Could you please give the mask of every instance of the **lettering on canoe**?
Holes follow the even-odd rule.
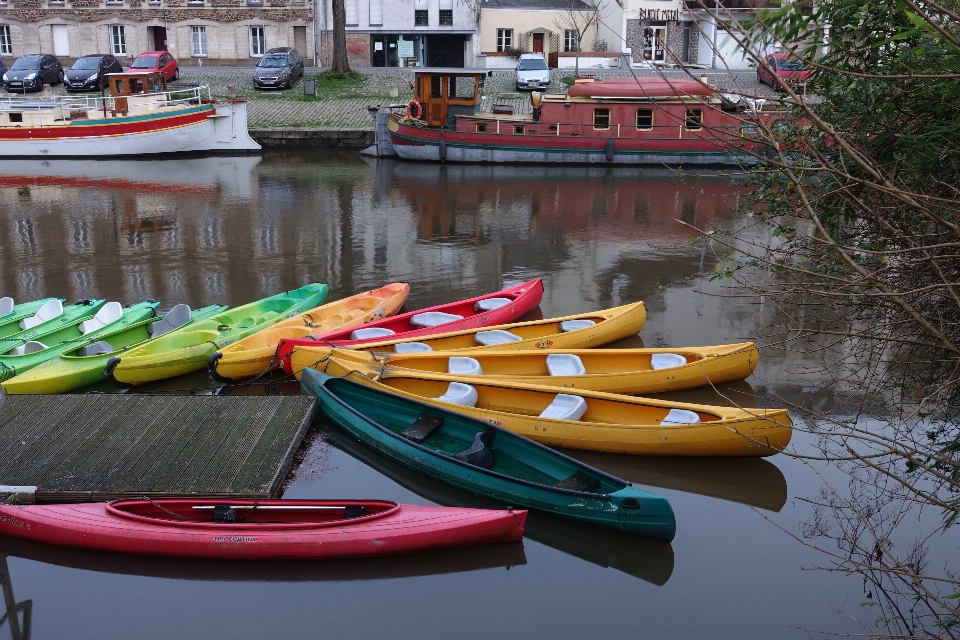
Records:
[[[481,417],[482,420],[495,425],[499,427],[503,427],[503,423],[499,420],[494,418],[486,417]]]
[[[0,522],[6,523],[29,531],[31,527],[30,524],[20,520],[14,517],[5,515],[0,515]]]
[[[489,320],[488,316],[483,316],[478,318],[477,319],[477,323],[481,325],[486,324]]]
[[[255,537],[241,536],[214,536],[214,542],[234,542],[238,543],[253,542],[257,542],[258,539]]]
[[[553,345],[553,341],[551,340],[541,340],[543,341],[538,341],[535,346],[540,349],[544,349],[548,348]]]

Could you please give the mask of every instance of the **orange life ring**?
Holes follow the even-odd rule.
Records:
[[[411,100],[408,104],[406,108],[406,117],[418,120],[422,120],[423,116],[423,110],[422,106],[419,102],[415,100]],[[416,115],[412,115],[414,110],[416,111]]]

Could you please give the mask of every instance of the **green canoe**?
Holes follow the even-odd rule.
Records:
[[[0,382],[8,380],[56,357],[79,344],[94,340],[107,333],[143,320],[155,317],[155,312],[160,303],[156,301],[147,301],[116,310],[116,313],[111,313],[119,304],[110,302],[105,305],[100,301],[102,312],[85,320],[78,320],[73,324],[58,331],[44,334],[38,338],[0,356]],[[21,349],[24,353],[13,353]]]
[[[65,329],[69,329],[94,316],[106,304],[105,300],[99,299],[97,300],[83,300],[71,305],[62,306],[62,313],[53,318],[24,330],[20,324],[24,318],[15,325],[16,331],[0,339],[0,354],[6,353],[12,349],[22,345],[29,341],[39,341],[52,344],[58,341],[51,337]],[[25,318],[31,318],[32,314]]]
[[[44,394],[63,393],[108,380],[104,370],[110,358],[119,356],[131,349],[174,332],[188,329],[193,324],[225,311],[228,307],[221,305],[213,305],[192,311],[184,305],[177,305],[166,316],[149,318],[74,345],[64,352],[60,356],[2,383],[3,390],[9,394]],[[170,316],[180,316],[175,319]]]
[[[629,483],[518,435],[481,420],[377,390],[340,378],[331,377],[312,369],[305,369],[300,383],[307,392],[316,396],[324,413],[361,441],[400,464],[461,489],[515,506],[549,512],[563,517],[667,542],[674,538],[676,526],[673,512],[666,498],[634,488]]]
[[[320,305],[328,292],[328,285],[321,283],[314,283],[292,291],[286,292],[235,308],[198,323],[192,323],[188,329],[175,332],[129,350],[120,357],[113,357],[108,361],[106,372],[112,382],[123,388],[169,378],[205,369],[210,355],[221,348],[290,317]]]
[[[64,300],[60,298],[47,298],[35,301],[14,305],[10,308],[13,302],[12,298],[0,298],[0,339],[4,338],[22,331],[19,322],[24,319],[33,316],[45,303],[56,300],[62,303]]]

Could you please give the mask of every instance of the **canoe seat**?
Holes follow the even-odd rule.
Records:
[[[580,419],[587,410],[587,406],[586,402],[582,397],[565,394],[558,394],[553,401],[544,411],[539,414],[539,417],[543,418],[575,421]]]
[[[572,475],[552,485],[553,487],[563,489],[581,492],[594,492],[602,486],[600,481],[585,474],[578,470]]]
[[[581,360],[577,355],[571,354],[551,354],[547,356],[546,362],[548,370],[551,376],[576,376],[585,374],[586,370]]]
[[[701,421],[699,415],[693,411],[680,409],[671,409],[659,424],[664,425],[680,425],[700,423]]]
[[[87,334],[103,328],[112,323],[121,319],[123,314],[123,309],[119,302],[108,302],[97,312],[93,318],[81,322],[78,328],[81,334]]]
[[[441,396],[435,399],[441,401],[456,404],[463,406],[474,407],[478,399],[478,393],[474,387],[467,384],[456,382],[450,382],[447,391]]]
[[[16,347],[8,352],[8,355],[28,355],[42,351],[48,348],[46,345],[38,341],[29,341],[24,344]]]
[[[455,458],[471,465],[486,469],[492,468],[494,463],[494,456],[492,448],[495,433],[495,429],[489,427],[483,431],[476,434],[474,441],[471,447],[455,455]]]
[[[12,314],[14,307],[14,300],[10,297],[4,297],[0,299],[0,317]]]
[[[419,443],[425,439],[434,431],[444,423],[444,419],[440,417],[426,415],[421,413],[419,417],[406,429],[401,434],[401,436]]]
[[[672,353],[656,353],[651,355],[651,367],[655,370],[670,368],[680,366],[687,364],[687,361],[685,357],[681,355]]]
[[[64,313],[63,305],[60,300],[50,300],[42,305],[33,316],[24,319],[19,322],[20,328],[24,330],[29,329],[60,316]]]
[[[559,324],[559,328],[561,332],[569,332],[587,328],[594,326],[597,323],[593,320],[587,319],[579,319],[575,320],[570,320],[564,321]]]
[[[415,353],[432,351],[432,347],[426,343],[418,342],[410,342],[406,343],[397,343],[394,347],[394,351],[397,353]]]
[[[98,341],[83,347],[77,350],[77,355],[80,356],[87,357],[111,353],[114,349],[110,344],[104,341]]]
[[[474,304],[474,310],[478,312],[491,311],[499,308],[511,303],[513,299],[501,297],[496,297],[494,298],[487,298],[479,301]]]
[[[436,326],[463,319],[463,315],[451,314],[440,312],[425,312],[411,316],[410,323],[415,326],[423,328]]]
[[[360,328],[351,332],[350,337],[351,340],[361,340],[385,337],[395,335],[394,331],[389,329],[378,327],[369,327],[367,328]]]
[[[192,311],[189,305],[183,304],[178,304],[173,307],[158,321],[147,325],[147,330],[154,338],[169,332],[186,324],[192,320]]]
[[[522,337],[505,330],[481,331],[475,334],[475,341],[483,345],[488,346],[512,342],[521,341]]]
[[[483,371],[481,365],[476,359],[468,357],[450,357],[448,360],[448,373],[464,375],[483,375]]]

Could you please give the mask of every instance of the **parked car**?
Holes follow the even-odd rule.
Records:
[[[2,83],[7,91],[16,92],[25,92],[29,90],[40,91],[45,84],[55,84],[63,82],[64,76],[64,71],[59,61],[55,56],[48,54],[33,54],[19,57],[2,76]]]
[[[150,72],[162,73],[166,81],[178,80],[180,76],[180,72],[178,64],[174,57],[166,51],[153,51],[151,52],[145,52],[138,55],[128,69],[128,73],[152,73]]]
[[[302,57],[295,48],[273,48],[264,53],[255,70],[253,77],[253,85],[255,89],[278,88],[291,88],[298,78],[303,77],[304,67]]]
[[[106,86],[105,74],[114,73],[123,73],[123,68],[113,55],[106,54],[96,54],[78,58],[66,72],[64,86],[67,92],[100,90]]]
[[[516,89],[544,90],[548,88],[550,83],[550,71],[542,53],[526,53],[521,55],[516,71]]]
[[[801,59],[793,57],[786,53],[775,53],[766,56],[766,64],[774,71],[773,75],[761,65],[757,69],[757,77],[759,82],[769,84],[773,89],[778,91],[782,90],[784,85],[789,85],[793,87],[806,83],[812,74],[812,70]]]
[[[0,61],[0,75],[1,75],[7,71],[8,69],[1,59]]]

